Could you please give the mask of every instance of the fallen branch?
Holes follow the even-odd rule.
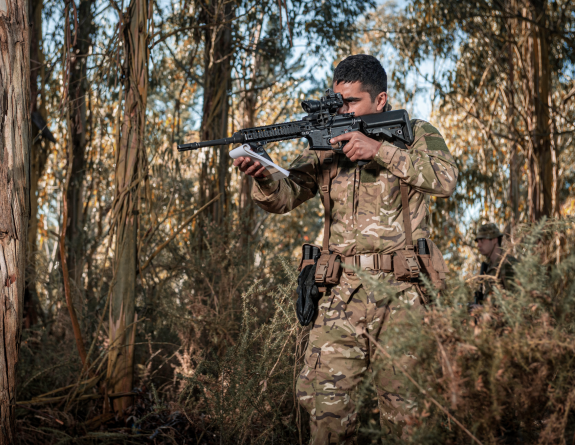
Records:
[[[424,395],[445,414],[465,432],[473,441],[480,445],[483,445],[481,441],[474,436],[469,430],[454,417],[450,414],[448,410],[446,409],[430,395],[402,368],[390,355],[376,340],[376,339],[364,330],[363,334],[374,344],[379,352],[383,354],[386,358],[390,360],[395,368],[400,370],[423,395]]]
[[[152,260],[178,235],[184,228],[204,210],[209,206],[220,198],[221,193],[207,203],[191,216],[184,221],[180,226],[166,241],[156,248],[156,249],[140,269],[141,273],[150,265]]]
[[[69,395],[65,395],[56,397],[48,398],[35,398],[28,401],[17,402],[14,404],[18,406],[23,405],[36,405],[54,403],[60,402],[66,399]],[[99,394],[93,394],[89,395],[84,395],[77,398],[77,400],[90,400],[103,398],[103,395]]]
[[[43,398],[39,397],[26,401],[15,402],[15,406],[36,405],[47,404],[61,402],[66,399],[69,395],[60,396],[48,398]],[[92,400],[101,399],[105,396],[101,394],[90,394],[79,396],[76,400],[80,401],[83,400]],[[112,393],[107,395],[107,397],[112,398],[118,398],[128,396],[133,396],[139,394],[136,392],[120,392],[116,393]]]

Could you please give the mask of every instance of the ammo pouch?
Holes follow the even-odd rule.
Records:
[[[298,299],[296,303],[296,314],[299,321],[302,326],[306,326],[314,320],[317,315],[318,307],[318,303],[321,297],[321,292],[326,292],[327,285],[338,284],[342,269],[340,256],[329,252],[322,253],[320,247],[310,244],[304,244],[302,247],[302,258],[298,269],[300,272],[297,289]]]
[[[300,272],[304,270],[306,266],[315,264],[315,269],[314,278],[320,292],[326,291],[326,286],[338,284],[342,271],[342,261],[340,255],[329,252],[323,252],[319,246],[305,243],[302,247],[302,258],[298,270]]]
[[[324,292],[327,285],[333,285],[338,284],[342,273],[341,259],[340,255],[328,252],[322,252],[316,264],[315,281],[320,292]]]
[[[306,266],[315,264],[320,255],[321,251],[321,247],[311,244],[302,244],[302,255],[299,266],[297,270],[301,272]]]
[[[418,239],[418,253],[417,257],[422,271],[429,279],[434,287],[438,290],[443,290],[445,286],[447,267],[442,254],[438,247],[429,239]]]
[[[393,260],[393,272],[397,281],[414,282],[418,282],[418,279],[420,271],[420,266],[416,255],[412,245],[408,245],[404,250],[399,250],[394,253]]]

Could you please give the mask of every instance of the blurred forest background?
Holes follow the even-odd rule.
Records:
[[[456,192],[450,199],[431,199],[432,239],[442,248],[451,270],[450,313],[436,318],[444,324],[427,333],[434,356],[483,363],[487,368],[471,377],[444,364],[430,371],[445,387],[434,387],[439,399],[486,443],[516,443],[504,434],[516,420],[495,414],[502,403],[516,403],[513,413],[526,404],[547,407],[550,421],[535,418],[520,438],[525,443],[573,443],[573,333],[573,219],[575,212],[575,4],[567,0],[411,0],[383,3],[370,0],[28,0],[30,57],[29,77],[32,138],[30,161],[30,213],[23,318],[17,371],[15,417],[16,443],[305,443],[309,433],[305,416],[295,402],[293,390],[305,346],[306,330],[299,327],[293,312],[298,245],[320,238],[324,211],[317,197],[287,215],[267,215],[250,201],[251,180],[232,169],[228,146],[178,154],[176,143],[224,137],[241,128],[300,118],[302,98],[321,96],[338,61],[350,54],[369,53],[379,58],[388,73],[391,104],[436,125],[444,135],[461,171]],[[467,317],[456,305],[470,300],[480,260],[473,237],[477,224],[494,221],[506,232],[505,246],[515,257],[526,258],[523,274],[542,279],[521,284],[510,312],[517,315],[530,308],[520,321],[497,318],[507,302],[485,308],[496,323],[482,334],[449,324]],[[505,386],[497,364],[476,352],[448,344],[490,341],[487,332],[502,336],[506,325],[541,327],[538,350],[555,341],[543,359],[525,345],[523,371],[507,376],[511,386]],[[422,407],[422,423],[434,421],[433,434],[417,443],[466,443],[449,417]],[[453,399],[466,384],[482,395],[492,419],[477,422],[479,409]],[[305,147],[303,141],[270,145],[270,155],[285,168]],[[363,418],[368,426],[378,410],[367,396]],[[515,397],[512,388],[536,386],[540,393]],[[560,365],[565,372],[560,385],[551,380]],[[517,376],[534,374],[539,378],[520,382]],[[442,337],[446,332],[462,334],[457,340]],[[502,351],[488,355],[501,365]],[[530,335],[517,331],[517,340]]]

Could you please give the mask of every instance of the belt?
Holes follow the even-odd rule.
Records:
[[[362,254],[347,256],[343,258],[344,265],[350,267],[354,267],[369,271],[375,271],[373,272],[381,271],[385,273],[390,273],[393,269],[392,264],[392,255],[386,254],[376,253],[374,254]]]

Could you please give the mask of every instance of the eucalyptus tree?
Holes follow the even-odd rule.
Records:
[[[448,70],[443,78],[433,81],[444,106],[443,113],[458,116],[452,129],[459,128],[467,133],[474,132],[475,136],[464,141],[470,146],[461,149],[468,153],[471,164],[464,167],[463,183],[472,187],[478,180],[482,185],[474,197],[492,209],[489,216],[494,216],[493,208],[505,209],[505,213],[498,215],[504,221],[538,220],[544,216],[557,216],[566,194],[566,187],[573,181],[573,174],[561,164],[573,152],[574,72],[575,53],[573,43],[575,28],[575,6],[570,1],[500,0],[431,2],[418,0],[409,3],[404,20],[394,36],[394,42],[409,62],[418,67],[427,58],[433,55],[453,61],[453,69]],[[454,141],[462,137],[453,133]]]
[[[115,169],[115,197],[112,209],[112,223],[115,227],[114,272],[112,299],[110,305],[110,355],[108,359],[107,390],[113,393],[130,393],[133,385],[134,348],[137,317],[135,312],[136,300],[136,277],[138,268],[137,247],[139,216],[142,210],[144,183],[147,177],[147,158],[145,145],[146,112],[148,87],[149,39],[150,18],[149,3],[144,0],[132,0],[125,13],[121,12],[119,28],[122,45],[123,101],[119,100],[119,107],[122,107],[122,119],[117,131]],[[131,404],[131,397],[124,395],[114,399],[114,409],[121,412]]]
[[[96,32],[96,27],[94,19],[95,0],[79,0],[78,5],[72,0],[67,0],[66,4],[70,10],[69,26],[65,30],[66,35],[65,46],[67,56],[64,71],[67,82],[66,88],[67,92],[66,98],[68,134],[72,149],[71,175],[69,185],[66,191],[66,204],[68,216],[66,223],[66,254],[71,278],[75,288],[82,288],[81,279],[84,269],[86,236],[84,228],[85,222],[84,217],[86,162],[86,155],[91,135],[88,127],[87,110],[88,97],[90,89],[88,71],[90,53],[93,46]]]

